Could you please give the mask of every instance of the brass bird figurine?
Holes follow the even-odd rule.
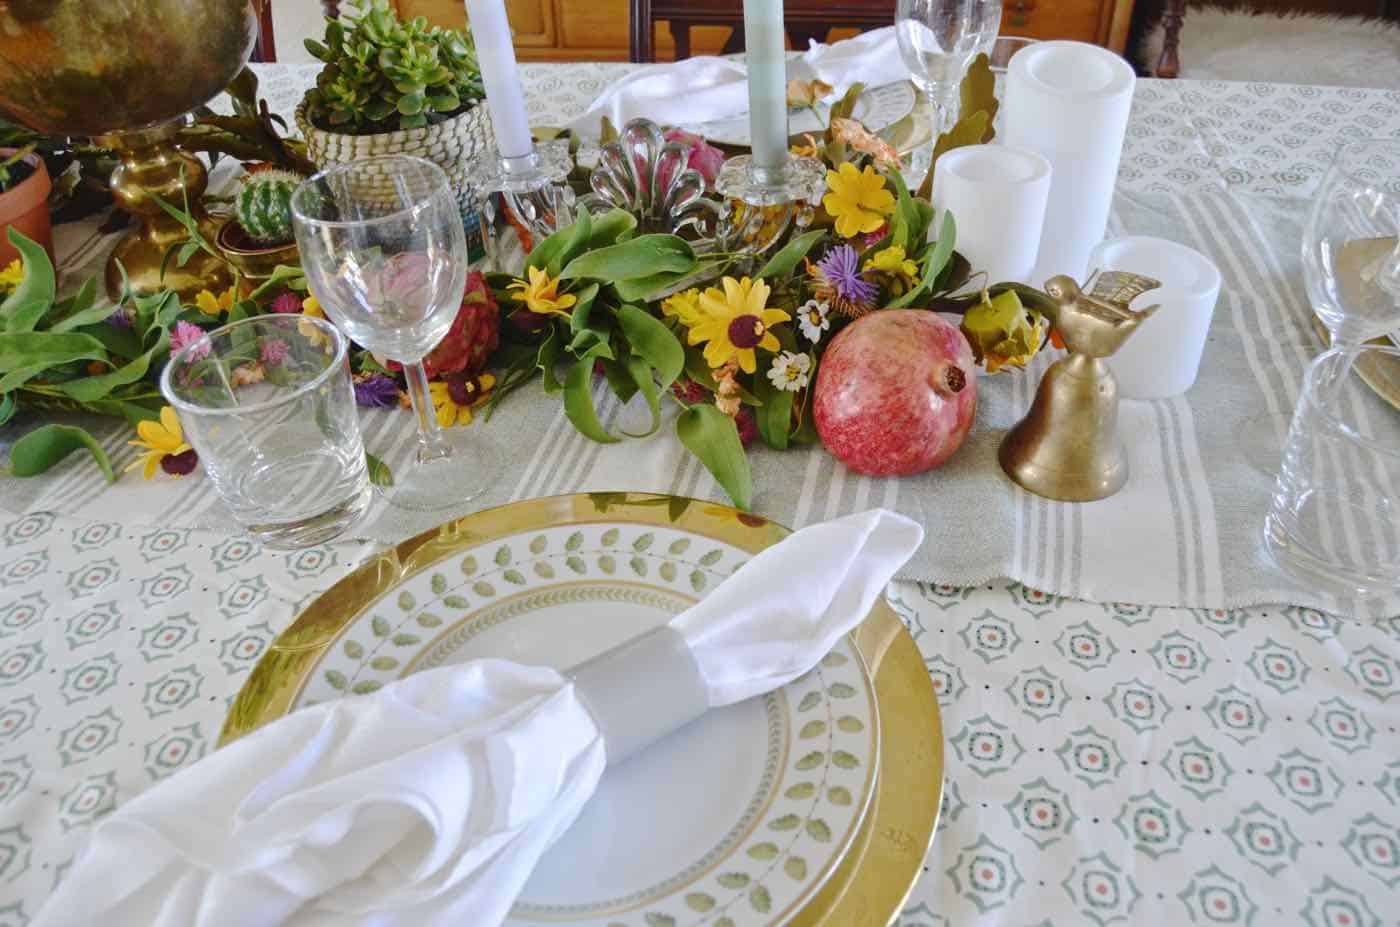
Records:
[[[1045,285],[1045,291],[1057,304],[1052,322],[1067,348],[1072,352],[1096,358],[1108,357],[1115,353],[1140,324],[1160,307],[1155,304],[1138,311],[1129,310],[1130,303],[1140,294],[1162,287],[1156,279],[1121,271],[1095,272],[1091,278],[1089,293],[1084,293],[1072,278],[1062,275],[1051,278]]]
[[[1136,312],[1128,307],[1137,296],[1162,286],[1156,279],[1120,271],[1093,274],[1086,294],[1069,276],[1059,275],[1046,282],[1045,291],[1055,303],[1046,312],[1070,353],[1046,370],[1028,414],[1005,436],[998,458],[1005,472],[1017,483],[1037,495],[1064,501],[1092,501],[1114,495],[1127,481],[1127,459],[1117,434],[1118,386],[1103,358],[1113,355],[1158,308],[1157,304]]]

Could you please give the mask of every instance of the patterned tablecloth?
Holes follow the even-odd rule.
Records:
[[[898,922],[902,925],[1306,924],[1351,927],[1400,923],[1400,617],[1359,621],[1291,607],[1204,611],[1070,601],[1001,581],[972,589],[899,582],[890,594],[924,654],[939,694],[948,744],[945,809],[923,876]],[[0,519],[0,927],[25,925],[66,871],[94,819],[212,749],[228,706],[253,664],[301,607],[365,557],[366,544],[344,543],[289,554],[264,551],[245,539],[156,523],[125,511],[103,516],[100,499],[80,519],[44,512]],[[1400,93],[1271,85],[1147,81],[1139,85],[1119,186],[1128,192],[1172,194],[1208,188],[1306,198],[1340,137],[1400,133]],[[563,121],[626,65],[526,66],[534,121]],[[275,108],[287,110],[309,75],[294,67],[263,71]],[[96,262],[102,249],[90,229],[62,229],[59,249],[75,263]]]

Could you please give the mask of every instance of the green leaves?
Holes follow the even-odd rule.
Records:
[[[27,434],[14,443],[10,452],[11,471],[15,476],[26,477],[43,473],[81,447],[87,447],[108,482],[114,481],[116,477],[109,458],[99,443],[84,429],[67,425],[49,424],[36,429]]]
[[[713,405],[707,403],[694,405],[687,409],[677,418],[676,429],[679,439],[707,468],[737,507],[747,511],[751,508],[752,480],[749,465],[733,420]]]
[[[369,480],[374,486],[389,487],[393,485],[393,479],[391,470],[381,459],[370,453],[365,454]]]
[[[5,332],[31,332],[42,317],[52,306],[55,294],[55,276],[52,264],[42,246],[22,234],[13,226],[8,231],[8,240],[18,251],[22,259],[23,275],[17,287],[0,305],[0,321]]]
[[[889,308],[900,308],[910,306],[933,290],[938,278],[953,257],[956,240],[956,225],[952,211],[945,211],[944,217],[938,240],[932,248],[928,249],[921,268],[921,279],[919,285],[892,302]]]
[[[631,305],[623,305],[616,312],[617,321],[633,353],[645,359],[648,364],[657,371],[662,389],[670,388],[685,367],[685,351],[679,340],[667,326],[648,312]]]
[[[783,277],[790,275],[800,262],[817,242],[828,234],[827,229],[816,229],[795,237],[768,260],[758,274],[758,278]]]
[[[24,367],[52,367],[78,360],[105,360],[108,354],[100,341],[85,334],[71,333],[57,334],[45,332],[0,333],[0,372],[8,372]]]
[[[666,273],[681,274],[694,272],[697,266],[693,250],[688,243],[674,235],[656,234],[636,237],[618,244],[586,252],[570,261],[560,274],[564,279],[587,278],[609,283],[644,278]]]
[[[765,374],[754,378],[755,391],[762,404],[754,410],[758,431],[765,443],[776,450],[785,450],[788,446],[792,420],[792,412],[794,393],[778,389]]]
[[[615,443],[619,440],[607,431],[599,421],[593,402],[591,389],[594,360],[592,356],[585,356],[570,368],[564,383],[564,402],[566,416],[578,431],[593,440],[603,443]]]
[[[527,259],[527,267],[542,269],[551,277],[559,276],[562,267],[589,246],[592,230],[591,217],[587,210],[581,210],[575,223],[552,234],[536,245]]]

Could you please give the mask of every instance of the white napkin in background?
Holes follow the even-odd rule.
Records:
[[[413,675],[369,694],[314,706],[268,724],[135,797],[98,823],[67,877],[35,919],[34,927],[101,924],[105,927],[227,927],[366,925],[401,927],[445,923],[490,927],[500,924],[542,853],[571,825],[597,785],[607,763],[607,747],[572,681],[556,671],[498,660],[479,660]],[[691,649],[713,708],[780,687],[808,670],[860,621],[922,540],[922,528],[904,517],[877,509],[804,529],[758,555],[701,602],[669,622]]]
[[[633,118],[644,117],[663,125],[687,125],[729,118],[748,112],[746,68],[740,59],[698,55],[681,61],[639,68],[612,84],[569,126],[585,137],[596,137],[602,117],[606,115],[617,129]],[[893,25],[828,45],[812,42],[808,51],[788,62],[787,75],[790,80],[822,79],[842,95],[853,83],[862,82],[872,88],[905,79],[909,75],[900,57]]]

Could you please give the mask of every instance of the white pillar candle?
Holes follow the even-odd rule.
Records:
[[[519,158],[531,153],[533,146],[504,0],[465,0],[470,29],[473,36],[499,155],[504,158]]]
[[[1032,149],[1045,157],[1052,165],[1052,180],[1040,247],[1032,281],[1037,287],[1056,273],[1083,279],[1091,249],[1102,240],[1106,228],[1135,84],[1134,70],[1122,57],[1097,46],[1072,41],[1040,42],[1018,51],[1011,60],[1007,76],[1003,141],[1008,145]]]
[[[1175,242],[1144,236],[1132,236],[1105,241],[1090,254],[1090,269],[1127,271],[1158,279],[1163,287],[1140,295],[1132,306],[1137,310],[1156,303],[1160,308],[1141,327],[1107,362],[1118,380],[1120,395],[1132,399],[1155,399],[1172,397],[1187,391],[1196,380],[1221,283],[1221,275],[1215,264],[1195,250]]]
[[[1036,260],[1052,177],[1051,165],[1045,158],[1032,150],[1000,145],[981,145],[958,148],[943,154],[936,163],[931,197],[937,212],[931,229],[941,228],[945,211],[952,211],[956,224],[957,249],[969,260],[974,271],[986,271],[988,282],[1028,282]]]
[[[747,75],[749,97],[752,164],[761,170],[780,171],[786,163],[788,155],[788,124],[787,117],[784,25],[782,0],[743,0]]]

